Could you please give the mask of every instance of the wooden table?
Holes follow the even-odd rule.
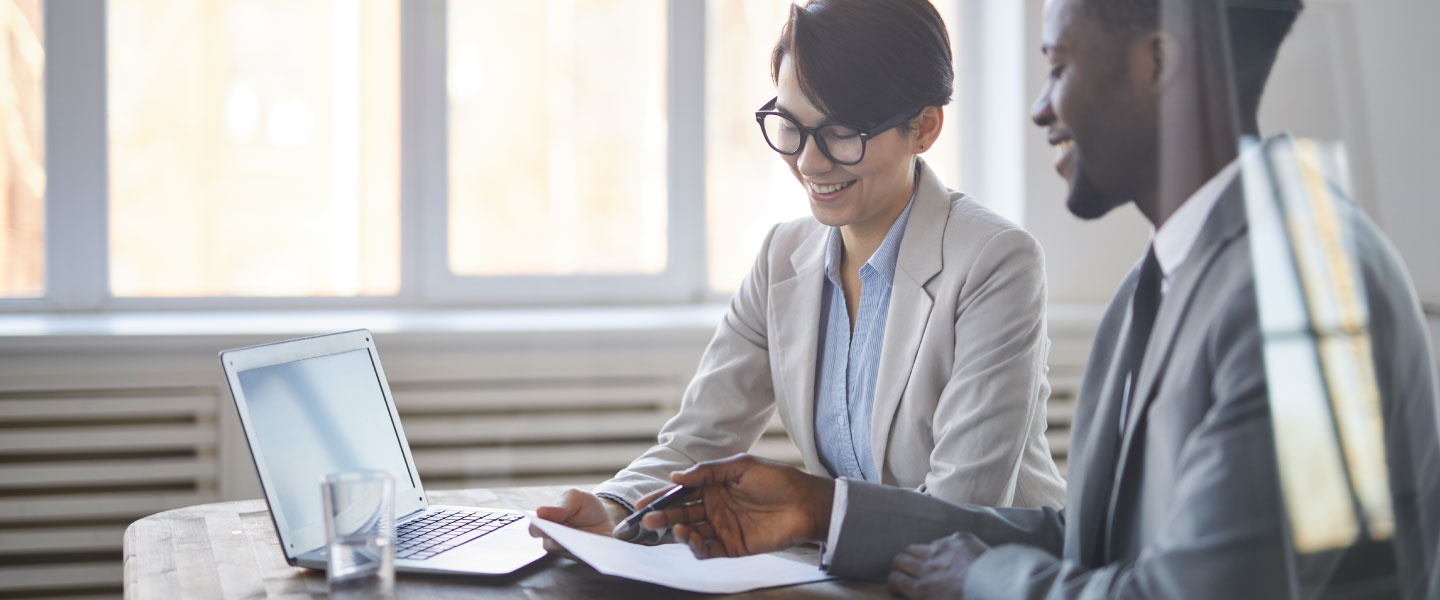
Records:
[[[314,598],[327,596],[324,572],[287,565],[265,503],[262,499],[201,505],[159,513],[134,522],[124,535],[124,589],[126,598]],[[396,598],[638,598],[710,597],[600,574],[589,566],[564,558],[552,557],[504,579],[397,573]],[[485,506],[529,510],[557,499],[565,486],[434,491],[429,494],[433,503],[468,506]],[[888,597],[882,584],[828,581],[797,586],[761,590],[740,596],[751,598],[829,598]],[[796,548],[788,552],[814,563],[818,552],[813,548]]]

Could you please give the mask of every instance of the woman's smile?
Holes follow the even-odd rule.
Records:
[[[832,203],[840,199],[854,184],[858,182],[858,179],[834,183],[821,183],[810,181],[806,182],[809,193],[812,199],[821,203]]]

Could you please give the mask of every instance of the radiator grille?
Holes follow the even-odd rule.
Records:
[[[218,500],[216,390],[212,387],[0,391],[0,596],[49,593],[69,595],[118,592],[121,581],[121,551],[123,531],[130,522],[155,512]]]
[[[1062,475],[1067,475],[1072,423],[1075,415],[1076,400],[1090,347],[1090,335],[1085,336],[1054,334],[1049,359],[1050,368],[1047,375],[1052,390],[1047,406],[1047,440],[1053,457]]]
[[[666,373],[637,373],[603,376],[575,376],[553,375],[542,378],[508,378],[390,383],[424,485],[429,489],[564,484],[587,486],[610,477],[655,443],[655,435],[676,410],[690,373],[673,371]],[[801,457],[775,418],[753,452],[797,464]]]

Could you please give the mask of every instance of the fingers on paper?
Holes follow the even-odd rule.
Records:
[[[563,492],[559,506],[541,506],[536,509],[536,516],[543,519],[564,524],[570,523],[583,507],[586,493],[577,489],[571,489]]]
[[[676,539],[688,545],[695,557],[699,559],[705,559],[721,557],[736,557],[740,555],[728,547],[718,538],[714,536],[714,529],[706,524],[699,527],[678,526],[675,531]]]

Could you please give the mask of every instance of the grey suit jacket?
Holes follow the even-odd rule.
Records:
[[[1032,236],[965,195],[948,190],[928,167],[922,172],[899,252],[877,378],[870,443],[882,481],[950,500],[997,506],[1059,506],[1065,487],[1045,440],[1046,362],[1045,277],[1040,246]],[[749,450],[776,411],[811,473],[829,474],[820,461],[815,438],[815,393],[825,249],[830,228],[808,217],[775,226],[705,352],[676,416],[661,429],[656,445],[594,492],[615,495],[633,504],[640,496],[669,484],[668,475],[701,461],[724,458]]]
[[[970,531],[992,546],[967,572],[966,598],[1280,598],[1315,591],[1302,588],[1297,562],[1290,552],[1279,488],[1243,199],[1237,182],[1216,205],[1190,255],[1171,280],[1146,351],[1123,440],[1117,427],[1127,364],[1125,341],[1138,266],[1125,280],[1103,317],[1078,399],[1066,506],[1062,511],[984,508],[953,504],[860,483],[849,483],[847,507],[830,572],[864,578],[883,578],[894,555],[906,545],[933,540],[956,531]],[[1398,525],[1399,585],[1413,597],[1425,597],[1426,569],[1434,567],[1439,491],[1435,406],[1436,383],[1423,317],[1402,266],[1377,230],[1356,211],[1356,247],[1371,307],[1375,355],[1384,407]]]

